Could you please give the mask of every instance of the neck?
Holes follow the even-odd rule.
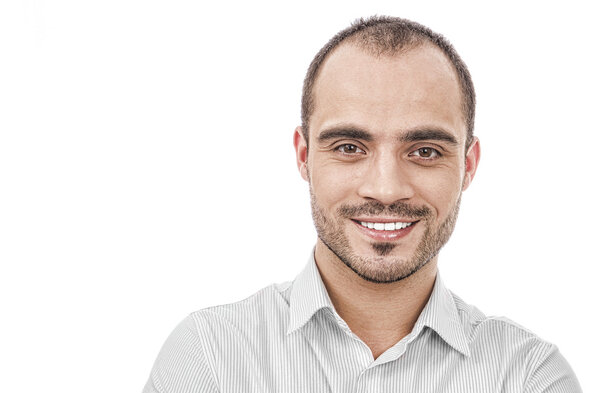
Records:
[[[348,267],[319,240],[315,250],[315,259],[320,273],[330,298],[337,312],[355,334],[370,348],[374,358],[376,358],[411,332],[432,291],[437,272],[437,256],[411,276],[393,283],[375,283],[367,281],[359,276]]]

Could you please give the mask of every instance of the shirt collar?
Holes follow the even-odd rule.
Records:
[[[334,311],[333,305],[330,299],[315,262],[313,251],[305,268],[296,278],[293,283],[290,298],[290,321],[287,333],[289,334],[305,325],[317,311],[324,308],[328,308]]]
[[[470,356],[469,344],[453,295],[444,285],[438,273],[431,296],[416,322],[412,334],[419,334],[424,327],[428,327],[435,331],[448,345],[466,356]],[[308,263],[302,272],[298,275],[293,283],[290,296],[290,319],[287,334],[290,334],[304,326],[313,316],[316,312],[324,308],[329,308],[335,315],[335,310],[326,289],[316,265],[313,252],[310,257]]]
[[[438,272],[432,293],[425,307],[417,320],[412,332],[419,332],[425,325],[435,331],[445,342],[456,350],[465,355],[470,357],[469,341],[463,324],[460,317],[453,294],[445,287]]]

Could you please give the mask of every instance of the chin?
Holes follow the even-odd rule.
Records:
[[[343,263],[361,278],[367,281],[375,283],[391,283],[403,280],[413,275],[426,265],[429,260],[424,260],[403,254],[393,253],[394,245],[389,243],[376,243],[372,246],[377,248],[369,253],[340,258]]]
[[[416,273],[427,264],[425,263],[416,265],[403,259],[401,260],[393,258],[380,257],[376,257],[365,263],[354,264],[348,265],[358,276],[367,281],[375,283],[392,283],[404,280]]]

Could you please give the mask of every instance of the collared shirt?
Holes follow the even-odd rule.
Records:
[[[505,318],[487,317],[473,306],[468,305],[445,288],[438,274],[431,296],[411,332],[375,360],[368,346],[355,335],[333,307],[312,256],[307,266],[293,282],[270,286],[241,302],[197,311],[188,316],[167,339],[154,365],[143,393],[246,392],[358,392],[465,393],[469,392],[510,393],[514,392],[579,393],[581,389],[573,372],[555,346],[542,340],[530,332]]]

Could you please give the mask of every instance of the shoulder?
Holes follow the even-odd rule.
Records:
[[[554,344],[543,339],[533,332],[508,318],[500,316],[488,316],[475,307],[466,303],[457,296],[453,294],[458,311],[470,343],[473,360],[478,361],[482,359],[492,360],[498,364],[504,364],[505,372],[511,372],[519,373],[526,382],[529,391],[538,391],[537,389],[544,386],[567,387],[569,392],[579,392],[580,390],[577,380],[568,363]]]
[[[232,326],[249,325],[260,323],[266,319],[271,320],[275,318],[282,317],[288,313],[289,303],[289,295],[291,283],[284,283],[282,284],[274,284],[264,288],[247,298],[237,302],[205,308],[191,313],[189,317],[195,321],[199,327],[205,327],[212,324]]]
[[[188,320],[194,324],[196,332],[201,338],[207,347],[217,352],[225,348],[215,348],[215,346],[226,346],[253,342],[257,339],[256,335],[269,331],[286,331],[289,320],[289,295],[291,283],[274,284],[264,288],[246,299],[233,303],[210,307],[193,312],[188,316]]]
[[[507,376],[511,374],[519,375],[519,379],[524,381],[525,392],[581,392],[580,388],[576,378],[568,363],[559,351],[557,346],[541,338],[533,332],[510,319],[502,316],[488,316],[475,307],[466,303],[460,298],[453,294],[458,313],[469,342],[471,351],[471,361],[477,363],[501,365],[502,370]]]
[[[247,370],[250,364],[258,364],[269,357],[272,348],[280,348],[285,346],[286,332],[289,322],[289,288],[287,284],[272,285],[261,290],[248,298],[238,302],[207,308],[193,312],[186,319],[188,327],[194,329],[193,333],[206,360],[213,372],[217,381],[222,381],[227,378],[228,370]]]
[[[554,345],[544,340],[528,329],[508,318],[503,316],[488,316],[474,306],[464,302],[461,298],[454,294],[452,294],[463,327],[472,347],[482,346],[487,347],[502,347],[504,351],[531,350],[537,349],[542,350],[550,350]]]
[[[166,340],[156,361],[144,392],[216,392],[220,383],[224,380],[223,370],[234,369],[244,369],[248,356],[232,356],[243,354],[259,354],[261,340],[255,337],[258,333],[268,336],[278,336],[278,334],[269,334],[269,329],[276,329],[278,325],[287,324],[286,312],[289,296],[289,283],[268,286],[246,299],[235,303],[212,307],[193,312],[183,319]]]

